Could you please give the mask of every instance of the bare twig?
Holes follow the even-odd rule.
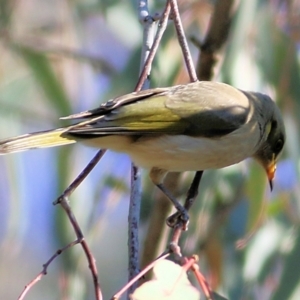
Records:
[[[180,223],[176,224],[172,232],[171,240],[169,246],[169,247],[172,251],[172,252],[177,254],[178,256],[182,256],[181,251],[181,249],[179,245],[179,240],[181,236],[183,230],[183,226],[182,223],[178,222]]]
[[[77,238],[81,245],[87,258],[91,272],[91,273],[93,279],[95,294],[96,300],[102,300],[102,295],[101,290],[98,279],[98,274],[96,265],[96,261],[92,254],[92,253],[88,245],[84,239],[84,237],[79,225],[73,213],[72,212],[70,205],[68,203],[68,197],[62,197],[59,202],[65,211],[71,223],[76,234]]]
[[[82,182],[89,174],[94,168],[100,160],[105,153],[107,151],[104,149],[102,149],[98,151],[94,157],[84,169],[69,186],[63,193],[61,196],[59,196],[57,200],[53,202],[54,205],[59,204],[60,204],[60,200],[64,198],[68,198],[74,191]]]
[[[148,4],[148,0],[140,0],[138,1],[139,11],[139,18],[140,22],[143,26],[143,40],[141,58],[140,69],[140,73],[141,75],[144,69],[146,70],[146,76],[141,87],[138,90],[136,87],[135,91],[138,91],[142,89],[148,89],[150,86],[150,81],[149,77],[151,70],[152,60],[148,66],[147,69],[146,68],[145,64],[150,53],[151,53],[151,49],[154,42],[156,23],[155,19],[149,14]]]
[[[129,281],[139,273],[139,223],[141,199],[141,175],[138,167],[131,163],[131,186],[130,201],[128,217],[128,254],[129,258],[128,267],[129,272],[128,277]],[[147,69],[146,70],[145,63],[151,52],[151,46],[153,45],[155,24],[153,18],[149,15],[148,4],[147,0],[141,0],[138,2],[139,14],[139,19],[143,27],[143,44],[141,57],[140,72],[141,74],[145,70],[145,75],[140,82],[140,85],[136,87],[135,91],[149,88],[150,84],[149,76],[151,69],[152,61],[149,61]],[[137,282],[136,282],[130,286],[128,290],[128,295],[132,293],[137,286]]]
[[[128,280],[130,280],[136,276],[139,272],[139,222],[140,216],[141,194],[141,175],[138,167],[136,167],[132,162],[131,169],[131,186],[130,201],[128,217],[128,259],[129,257],[128,266]],[[128,293],[132,293],[136,287],[136,285],[132,285],[128,291]]]
[[[152,46],[148,57],[145,63],[137,84],[135,88],[135,92],[141,89],[143,85],[143,83],[146,79],[148,76],[150,68],[151,68],[152,62],[156,53],[160,42],[167,25],[168,20],[171,8],[169,2],[167,2],[166,6],[160,20],[158,24],[158,29]]]
[[[213,294],[211,289],[208,283],[205,278],[199,270],[199,266],[195,263],[194,262],[191,266],[191,268],[203,292],[206,297],[207,300],[213,300]]]
[[[185,62],[191,82],[193,82],[197,81],[197,76],[193,62],[187,42],[184,32],[179,12],[178,7],[177,0],[169,0],[171,6],[173,19],[175,27],[177,34],[178,41],[182,49],[182,51]]]
[[[47,270],[52,261],[61,254],[68,249],[81,242],[78,239],[70,243],[66,246],[56,251],[54,255],[43,265],[43,269],[32,281],[27,284],[22,292],[18,298],[18,300],[23,300],[27,293],[38,281],[42,279],[43,276],[47,274]]]
[[[47,274],[47,269],[53,260],[64,251],[73,246],[80,243],[86,255],[93,280],[96,299],[101,300],[102,296],[101,291],[98,280],[98,274],[94,258],[85,240],[84,241],[84,236],[76,219],[68,203],[68,199],[73,192],[89,174],[93,169],[102,157],[105,154],[106,150],[99,150],[91,161],[77,177],[62,194],[53,204],[60,204],[65,211],[72,225],[77,238],[75,241],[69,244],[63,248],[57,251],[48,261],[44,266],[43,271],[36,276],[29,284],[27,284],[19,299],[23,299],[27,293],[43,276]]]

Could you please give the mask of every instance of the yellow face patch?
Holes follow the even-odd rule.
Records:
[[[270,133],[272,128],[272,123],[269,121],[266,126],[266,134],[268,137]]]

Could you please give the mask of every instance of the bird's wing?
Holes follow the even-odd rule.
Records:
[[[221,86],[216,83],[198,82],[185,85],[177,86],[169,88],[154,89],[126,95],[112,100],[112,108],[105,108],[101,107],[95,110],[89,111],[89,115],[76,115],[76,118],[85,118],[86,120],[75,125],[70,128],[67,133],[83,136],[95,136],[111,134],[127,134],[131,135],[150,134],[183,134],[195,136],[212,137],[218,137],[229,133],[237,129],[246,122],[248,113],[249,102],[246,96],[241,92],[227,85]],[[241,97],[240,103],[237,103],[235,96]]]
[[[154,96],[158,95],[162,95],[167,92],[168,92],[169,88],[155,88],[153,89],[149,89],[131,93],[124,95],[111,99],[104,103],[99,106],[98,108],[63,117],[61,119],[65,120],[70,119],[76,120],[80,119],[93,118],[97,116],[105,115],[118,107],[123,106]]]
[[[253,116],[253,104],[244,92],[226,84],[214,82],[199,82],[197,85],[193,84],[178,86],[178,90],[166,101],[166,106],[175,114],[179,116],[183,120],[187,120],[189,124],[185,129],[185,134],[195,136],[216,137],[228,134],[238,129],[246,123]]]

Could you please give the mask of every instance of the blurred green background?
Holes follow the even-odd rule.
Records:
[[[254,162],[248,161],[222,170],[205,172],[197,202],[191,213],[191,224],[181,243],[183,254],[200,254],[200,267],[216,291],[230,299],[265,300],[300,299],[300,234],[299,225],[300,207],[299,164],[300,76],[299,72],[300,26],[300,3],[296,0],[242,0],[236,2],[237,7],[228,41],[219,56],[219,62],[215,69],[215,80],[227,82],[239,88],[267,93],[276,100],[284,116],[287,134],[287,143],[277,169],[274,192],[270,193],[263,170]],[[142,28],[138,21],[136,1],[79,0],[75,1],[43,0],[0,0],[0,138],[4,138],[25,133],[65,125],[59,117],[98,106],[103,101],[133,90],[138,78],[142,37]],[[39,150],[0,157],[0,299],[16,299],[26,284],[42,270],[42,266],[58,248],[62,248],[76,237],[60,207],[55,207],[51,204],[84,167],[96,151],[80,145],[73,145],[62,148]],[[71,197],[71,205],[97,260],[99,276],[105,299],[110,297],[127,282],[127,217],[130,188],[130,162],[127,156],[108,152],[91,174]],[[46,275],[29,293],[26,299],[93,299],[93,286],[87,263],[80,246],[76,246],[64,253],[51,264]],[[189,82],[173,27],[170,22],[151,73],[152,87]],[[188,0],[180,6],[186,34],[201,40],[205,36],[215,1]],[[143,188],[141,244],[146,236],[156,190],[143,171]],[[181,176],[179,193],[183,199],[193,175],[188,173]],[[253,232],[253,236],[241,251],[236,248],[235,242]],[[152,1],[152,13],[161,11],[165,1]],[[199,50],[190,42],[190,48],[196,61]]]

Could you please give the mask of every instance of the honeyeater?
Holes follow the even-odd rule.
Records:
[[[199,81],[191,83],[164,88],[156,88],[128,94],[112,99],[95,109],[62,118],[76,121],[74,125],[64,127],[56,129],[27,134],[0,141],[0,154],[4,154],[31,149],[64,145],[77,142],[81,142],[89,146],[108,149],[118,152],[127,153],[137,165],[150,170],[150,176],[155,185],[161,185],[164,177],[168,171],[190,171],[222,168],[239,162],[249,157],[256,159],[266,171],[271,187],[276,168],[276,162],[285,142],[285,131],[283,121],[279,110],[272,98],[260,93],[242,91],[223,83]]]

